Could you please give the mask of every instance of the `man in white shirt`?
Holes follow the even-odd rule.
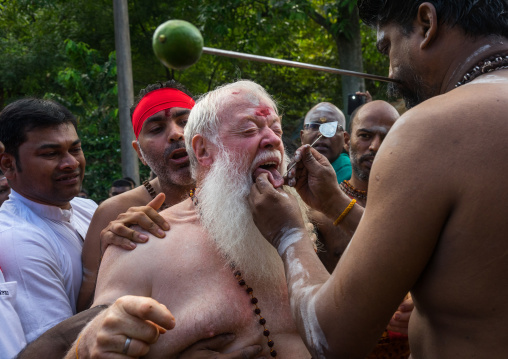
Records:
[[[15,282],[5,282],[5,280],[1,268],[0,269],[0,323],[3,323],[0,327],[0,354],[4,357],[10,358],[16,355],[26,344],[24,333],[17,313],[15,309],[16,305],[17,283]]]
[[[5,144],[5,152],[0,155],[0,166],[12,189],[10,196],[0,209],[0,264],[7,282],[17,282],[16,308],[27,342],[31,342],[48,329],[76,313],[76,301],[82,280],[81,251],[90,221],[97,206],[93,201],[74,197],[79,193],[85,171],[85,160],[76,128],[76,119],[65,107],[53,101],[36,99],[23,99],[8,105],[0,114],[0,140]]]

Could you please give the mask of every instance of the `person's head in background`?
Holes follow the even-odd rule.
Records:
[[[320,136],[319,127],[322,123],[337,122],[337,131],[333,137],[321,137],[314,146],[317,151],[323,155],[332,163],[340,156],[344,149],[345,139],[349,136],[345,130],[346,122],[344,114],[333,104],[326,102],[322,102],[313,107],[306,115],[304,122],[304,126],[300,133],[302,145],[311,144]]]
[[[128,177],[120,179],[114,181],[109,191],[109,197],[112,197],[128,191],[134,188],[135,184],[133,180]]]

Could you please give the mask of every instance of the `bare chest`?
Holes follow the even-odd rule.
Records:
[[[153,278],[152,297],[167,306],[177,320],[175,328],[162,336],[157,344],[151,349],[149,357],[175,357],[187,348],[198,341],[226,333],[234,333],[236,339],[232,344],[222,349],[222,352],[229,352],[249,345],[258,344],[262,346],[264,355],[269,356],[267,340],[263,333],[265,328],[270,331],[270,337],[276,344],[279,353],[283,353],[286,347],[291,354],[277,356],[286,358],[310,357],[297,333],[291,317],[283,273],[274,275],[275,285],[269,286],[262,283],[250,283],[246,277],[247,284],[253,289],[252,295],[246,291],[246,286],[241,286],[234,274],[235,270],[225,263],[211,242],[201,233],[193,233],[194,240],[183,240],[169,253],[158,252],[160,273]],[[257,307],[262,311],[259,316],[254,311]],[[264,326],[259,322],[262,317],[267,322]],[[257,298],[257,303],[253,303],[252,297]]]

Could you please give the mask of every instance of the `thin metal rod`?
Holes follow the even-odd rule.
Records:
[[[387,77],[340,69],[292,61],[268,57],[249,54],[213,48],[207,47],[203,47],[203,53],[208,54],[227,57],[243,59],[254,61],[286,66],[308,69],[317,71],[321,71],[343,75],[358,77],[374,80],[388,82],[398,82],[398,81]]]
[[[292,163],[288,168],[286,172],[283,176],[284,177],[288,174],[291,169],[298,163],[296,161]],[[323,137],[323,134],[319,134],[321,135],[317,138],[316,139],[310,146],[311,147],[313,147],[317,142],[318,141]]]

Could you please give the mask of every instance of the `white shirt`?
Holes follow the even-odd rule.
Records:
[[[0,357],[5,358],[14,358],[18,353],[26,344],[26,342],[22,327],[17,313],[15,309],[16,301],[17,282],[5,282],[4,277],[0,267]]]
[[[76,313],[76,303],[82,281],[82,268],[81,255],[83,243],[92,217],[97,207],[96,203],[89,199],[75,198],[71,201],[71,210],[64,210],[58,207],[35,203],[12,190],[8,200],[0,206],[0,262],[6,281],[17,281],[17,302],[16,307],[28,344],[50,328]]]

